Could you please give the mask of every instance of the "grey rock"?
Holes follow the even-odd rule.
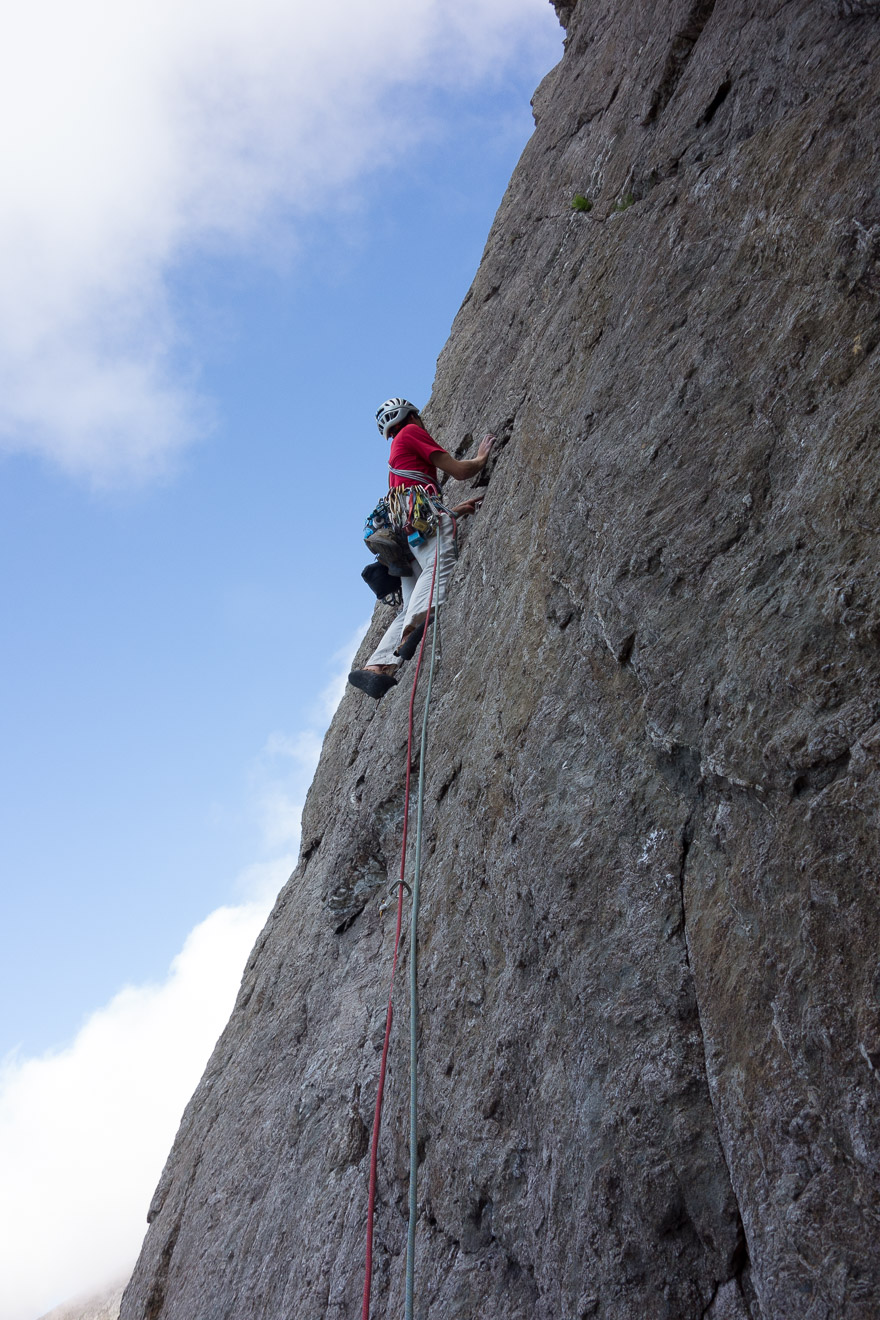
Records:
[[[419,954],[421,1106],[416,1315],[422,1320],[699,1320],[868,1320],[880,1314],[878,1247],[880,656],[880,425],[880,151],[877,132],[880,29],[870,3],[604,2],[555,5],[567,27],[566,56],[535,93],[536,128],[494,222],[482,262],[440,359],[428,420],[447,446],[487,425],[499,432],[482,511],[468,529],[444,619],[426,772],[425,871]],[[395,880],[402,813],[408,683],[376,705],[349,691],[332,723],[304,814],[302,856],[249,960],[235,1011],[186,1114],[150,1211],[151,1224],[121,1320],[312,1320],[360,1316],[368,1156],[394,919],[382,901]],[[407,1168],[407,1007],[401,982],[382,1129],[373,1316],[402,1314]],[[361,661],[387,617],[379,606]],[[571,210],[575,192],[590,198],[591,211]]]

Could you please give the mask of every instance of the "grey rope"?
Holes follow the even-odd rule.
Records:
[[[418,1135],[418,1079],[417,1075],[418,1053],[418,1024],[417,929],[420,893],[421,854],[428,720],[432,685],[435,670],[439,629],[439,603],[434,603],[434,621],[428,682],[425,699],[420,745],[415,854],[411,901],[410,942],[410,1158],[409,1185],[409,1213],[406,1266],[405,1320],[413,1320],[415,1259],[415,1240],[417,1217]],[[438,533],[435,555],[435,571],[434,594],[439,594],[439,558],[440,538]],[[426,626],[430,619],[429,611]]]

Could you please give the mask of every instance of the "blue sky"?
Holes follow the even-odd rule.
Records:
[[[225,1015],[246,950],[296,855],[299,806],[350,649],[371,611],[359,530],[384,481],[385,452],[372,413],[390,393],[427,400],[437,356],[476,268],[494,212],[532,126],[529,95],[561,53],[562,32],[547,0],[341,3],[327,19],[287,2],[134,6],[131,28],[112,28],[113,6],[93,0],[78,14],[84,33],[66,29],[65,7],[46,0],[34,22],[56,15],[60,28],[48,56],[22,17],[17,68],[4,94],[26,139],[0,135],[14,198],[0,218],[7,268],[0,276],[0,615],[4,626],[0,819],[3,1029],[0,1041],[0,1140],[20,1148],[19,1177],[59,1204],[58,1234],[63,1236],[67,1188],[38,1180],[27,1151],[50,1138],[15,1124],[41,1091],[67,1085],[58,1069],[100,1088],[101,1055],[82,1046],[147,1002],[172,1003],[175,985],[226,976],[220,1001],[178,1044],[188,1062],[169,1089],[168,1114],[178,1113]],[[121,1243],[33,1288],[23,1276],[1,1320],[27,1320],[75,1289],[123,1267],[138,1246]],[[176,1120],[168,1118],[132,1180],[134,1202],[156,1176]],[[40,79],[51,79],[56,113],[35,114]],[[24,1272],[42,1267],[18,1242],[6,1242]],[[97,1220],[86,1235],[108,1238]]]

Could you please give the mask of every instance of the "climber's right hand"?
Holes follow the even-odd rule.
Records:
[[[479,447],[477,455],[477,459],[482,461],[483,465],[486,462],[496,439],[495,435],[491,433],[487,433]]]

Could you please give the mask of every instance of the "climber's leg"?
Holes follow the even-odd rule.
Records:
[[[409,603],[414,593],[422,569],[417,561],[413,566],[413,575],[401,578],[401,585],[403,604],[384,634],[375,650],[366,661],[364,668],[381,672],[382,668],[390,667],[390,673],[400,663],[395,651],[401,639],[407,614]]]
[[[404,617],[399,641],[405,642],[424,623],[430,603],[433,607],[443,602],[449,577],[456,559],[456,551],[453,521],[446,513],[440,513],[437,533],[413,551],[421,570],[404,612]],[[436,557],[436,581],[434,570]]]

